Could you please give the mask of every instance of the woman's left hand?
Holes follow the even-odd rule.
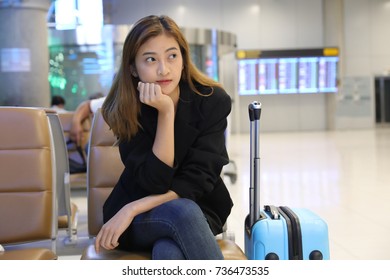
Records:
[[[165,112],[170,109],[173,105],[173,103],[172,99],[168,96],[162,93],[161,88],[158,84],[152,83],[147,83],[139,82],[138,84],[138,88],[140,95],[139,95],[141,103],[151,106],[155,108],[160,112]]]
[[[103,225],[96,238],[95,243],[95,249],[98,254],[101,246],[106,249],[109,250],[115,249],[119,245],[118,240],[120,236],[129,226],[134,219],[134,215],[131,209],[131,203],[123,207],[123,208],[119,211],[107,222]]]

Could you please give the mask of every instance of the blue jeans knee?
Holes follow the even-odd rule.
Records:
[[[200,208],[194,201],[188,199],[180,198],[163,204],[147,212],[141,214],[136,217],[127,231],[121,236],[120,243],[129,249],[134,248],[147,248],[152,251],[154,244],[162,245],[157,242],[161,239],[171,239],[177,247],[172,250],[180,249],[185,259],[223,259],[220,249],[204,215]],[[154,254],[158,254],[158,247],[153,250]]]

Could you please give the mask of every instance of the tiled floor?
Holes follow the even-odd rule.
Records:
[[[371,130],[283,133],[262,133],[260,138],[261,168],[261,203],[308,208],[321,216],[328,223],[331,260],[373,260],[390,259],[390,127],[379,127]],[[228,233],[234,236],[237,243],[244,249],[244,235],[243,224],[249,208],[249,135],[232,135],[229,139],[229,150],[231,158],[236,163],[237,180],[233,185],[228,178],[225,178],[235,203],[232,213],[228,221]],[[88,243],[85,190],[72,190],[73,200],[80,208],[79,221],[79,241],[76,247],[60,245],[58,251],[61,260],[78,258],[84,245]]]

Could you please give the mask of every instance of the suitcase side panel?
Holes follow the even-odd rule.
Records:
[[[314,255],[317,251],[321,252],[322,256],[324,260],[330,260],[329,244],[328,227],[325,221],[320,217],[316,214],[310,210],[305,208],[292,208],[295,214],[299,217],[300,226],[301,228],[302,240],[303,260],[309,260],[314,257],[309,255],[312,253],[312,251]]]
[[[286,224],[284,219],[275,220],[270,218],[267,213],[262,211],[261,215],[263,218],[257,221],[250,230],[245,230],[245,251],[249,260],[262,260],[269,259],[276,256],[281,260],[288,260],[289,257],[288,252],[288,236]]]

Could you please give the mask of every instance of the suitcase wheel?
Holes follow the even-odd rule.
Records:
[[[279,256],[275,253],[269,253],[265,256],[265,260],[279,260]]]
[[[309,256],[309,259],[312,260],[323,260],[323,255],[320,251],[316,250],[315,250],[311,252]]]

